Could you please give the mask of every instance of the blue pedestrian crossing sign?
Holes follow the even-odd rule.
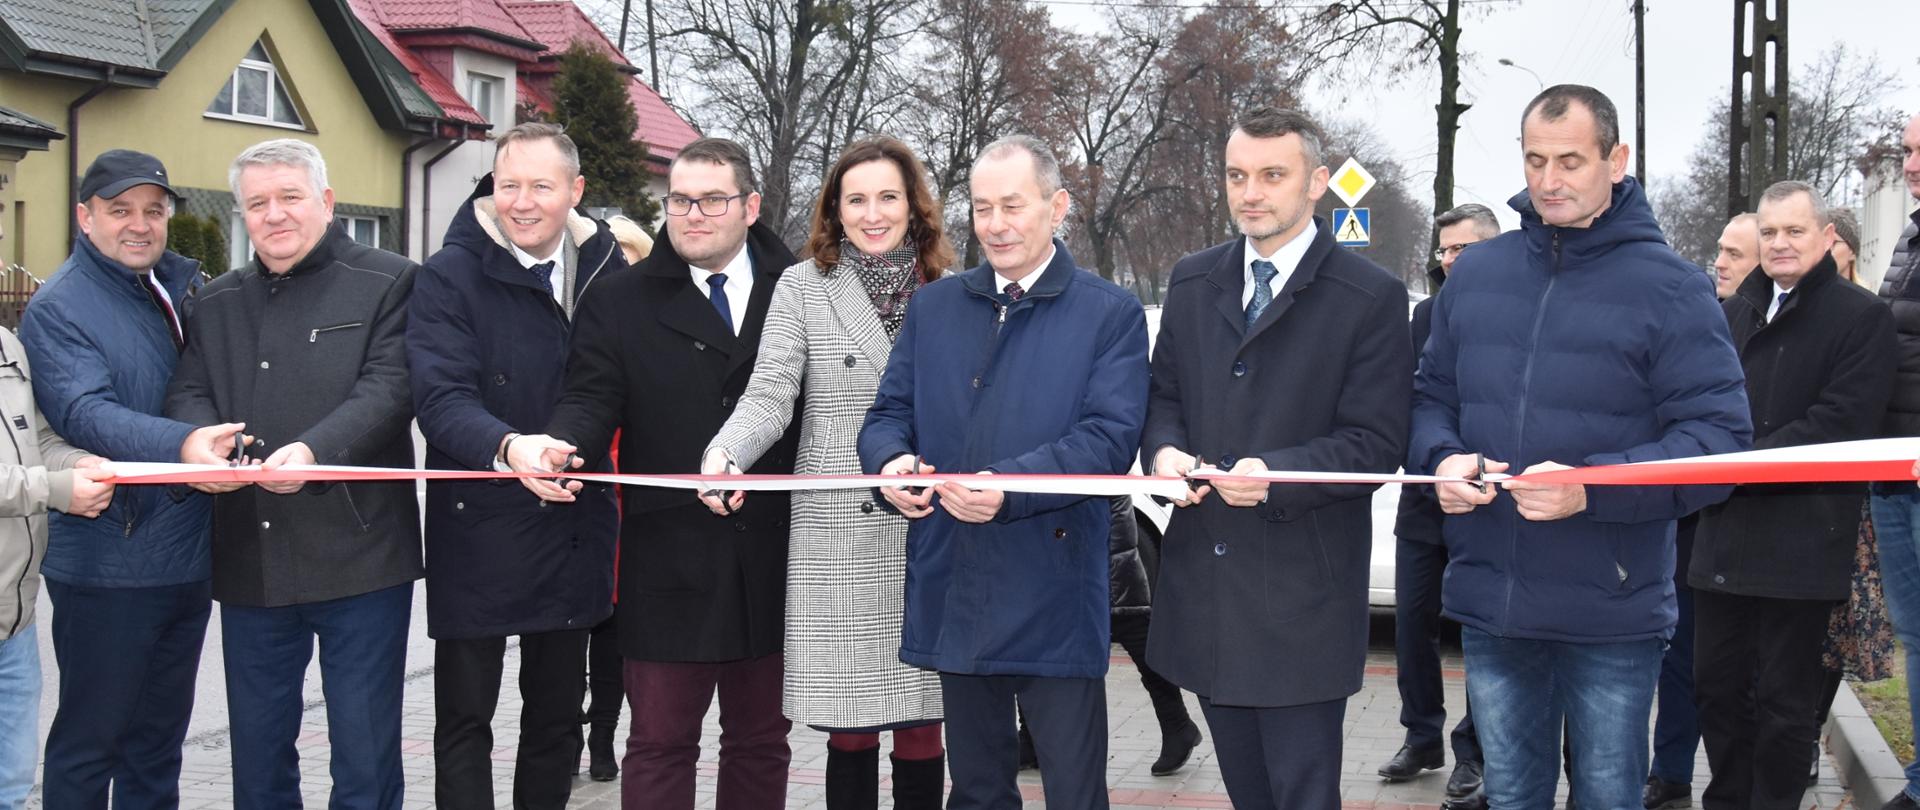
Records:
[[[1370,243],[1370,212],[1368,208],[1338,208],[1333,210],[1332,224],[1335,238],[1338,244],[1350,247],[1367,247]]]

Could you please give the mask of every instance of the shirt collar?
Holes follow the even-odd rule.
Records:
[[[1270,256],[1261,256],[1257,251],[1251,238],[1244,239],[1243,278],[1250,283],[1253,278],[1252,271],[1252,262],[1263,259],[1272,263],[1278,271],[1277,279],[1287,279],[1303,258],[1317,233],[1317,224],[1312,218],[1308,218],[1306,227],[1292,239],[1280,247]]]
[[[518,262],[524,267],[530,269],[536,265],[545,262],[552,262],[555,268],[562,267],[566,241],[564,237],[557,243],[554,250],[550,255],[543,258],[534,256],[509,241],[508,246]]]
[[[726,274],[729,281],[738,280],[742,282],[751,282],[752,271],[749,246],[743,244],[741,248],[729,262],[718,272]],[[697,284],[706,285],[708,277],[715,275],[715,271],[711,271],[689,264],[693,279]]]
[[[1051,265],[1058,248],[1050,243],[1049,250],[1044,259],[1024,275],[1016,279],[1009,278],[995,270],[995,292],[1004,293],[1007,286],[1013,283],[1019,283],[1023,291],[1031,291],[1045,269]]]

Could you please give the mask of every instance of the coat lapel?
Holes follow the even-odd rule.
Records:
[[[676,281],[667,282],[673,291],[661,312],[660,319],[664,326],[687,335],[707,347],[721,352],[731,357],[740,354],[740,341],[727,328],[709,299],[694,287],[690,277],[684,275]]]
[[[1208,281],[1215,288],[1216,310],[1227,321],[1234,335],[1245,335],[1245,311],[1240,301],[1245,284],[1244,273],[1244,240],[1239,240],[1226,250],[1208,274]]]
[[[729,375],[743,363],[750,363],[755,356],[774,290],[785,268],[769,267],[748,246],[749,256],[754,278],[754,282],[739,334],[733,345],[734,351],[730,352]]]
[[[851,337],[868,359],[873,369],[885,370],[891,350],[891,343],[866,291],[855,273],[836,269],[825,277],[832,310],[842,333]]]

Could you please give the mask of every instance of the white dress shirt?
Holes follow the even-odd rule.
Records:
[[[1032,290],[1033,284],[1038,282],[1038,278],[1051,263],[1058,249],[1050,244],[1049,250],[1044,259],[1035,267],[1018,279],[1010,278],[995,271],[996,283],[996,288],[998,292],[1004,293],[1007,286],[1016,282],[1020,284],[1023,294]]]
[[[534,266],[543,262],[552,262],[549,276],[553,299],[564,307],[564,263],[565,241],[563,237],[556,245],[552,254],[544,258],[535,257],[509,241],[509,247],[515,257],[523,267],[531,270]]]
[[[1280,247],[1270,256],[1259,256],[1251,238],[1244,239],[1242,310],[1246,310],[1254,295],[1252,264],[1255,260],[1263,259],[1272,263],[1278,272],[1269,283],[1270,300],[1277,299],[1279,293],[1299,264],[1317,232],[1317,224],[1309,217],[1305,230]]]
[[[1766,322],[1771,323],[1774,319],[1783,303],[1781,296],[1790,292],[1790,289],[1782,288],[1777,282],[1772,285],[1773,292],[1773,296],[1766,314]]]
[[[724,289],[726,293],[734,335],[738,335],[746,315],[753,284],[753,275],[748,248],[743,244],[731,261],[720,272],[725,274]],[[689,266],[694,287],[711,300],[711,289],[707,280],[715,272]]]
[[[184,339],[183,328],[178,316],[177,310],[167,290],[157,277],[157,273],[151,271],[140,274],[145,281],[148,287],[152,289],[167,308],[169,315],[170,328],[176,333],[176,337]]]

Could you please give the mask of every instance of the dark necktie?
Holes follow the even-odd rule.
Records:
[[[539,288],[551,299],[554,293],[551,276],[555,263],[550,261],[535,264],[528,268],[533,275]]]
[[[1253,294],[1245,312],[1245,326],[1250,331],[1272,300],[1272,291],[1269,283],[1277,276],[1277,268],[1271,262],[1264,260],[1256,260],[1251,263],[1251,269],[1254,280]]]
[[[1780,312],[1784,307],[1785,302],[1791,292],[1782,292],[1777,295],[1776,303],[1772,310],[1772,314],[1768,317],[1767,322],[1777,318]]]
[[[1017,301],[1022,297],[1025,291],[1016,281],[1008,284],[1004,289],[1004,291],[1010,301]]]
[[[727,325],[730,332],[734,329],[733,321],[728,298],[725,291],[726,277],[724,273],[716,273],[709,276],[706,281],[711,290],[710,299],[722,320]]]

